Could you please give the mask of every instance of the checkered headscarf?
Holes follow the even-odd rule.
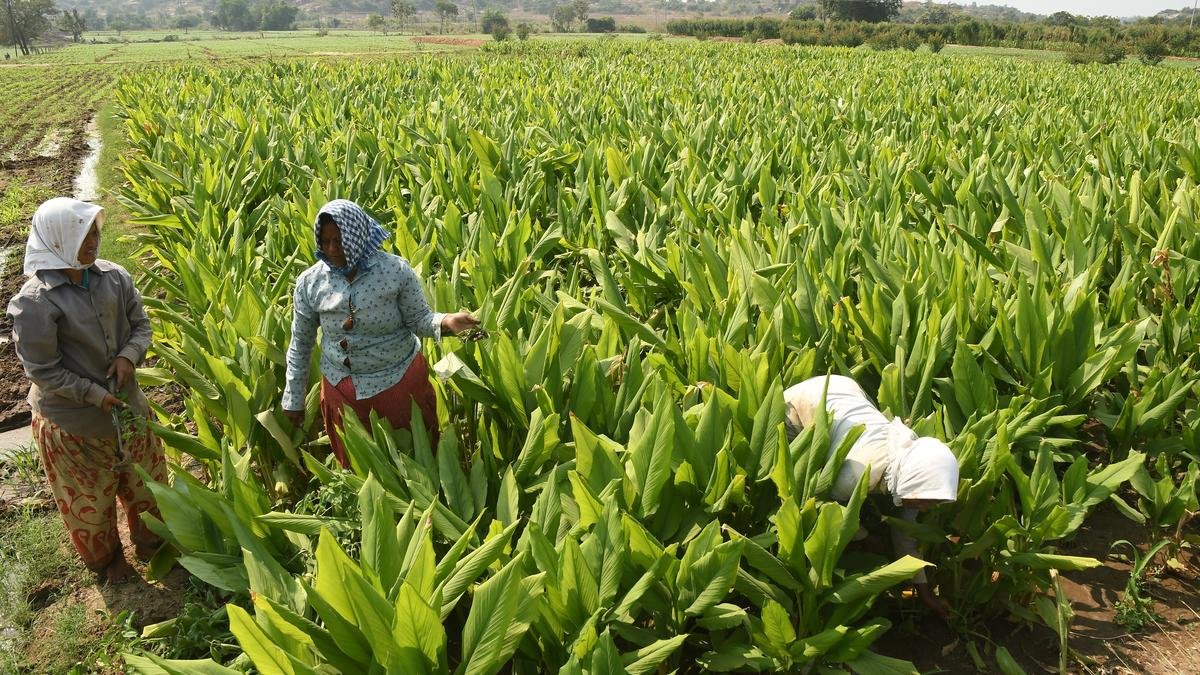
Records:
[[[332,270],[346,275],[360,266],[370,255],[379,249],[388,236],[387,232],[357,204],[348,200],[338,199],[329,202],[320,209],[314,228],[318,243],[316,256]],[[319,241],[321,216],[326,214],[332,217],[342,236],[342,246],[347,264],[343,267],[334,267],[320,249]]]

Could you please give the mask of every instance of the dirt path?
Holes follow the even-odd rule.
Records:
[[[25,662],[32,664],[53,662],[56,655],[47,651],[56,648],[62,641],[62,618],[69,612],[77,613],[83,608],[86,621],[80,629],[85,633],[77,640],[84,643],[99,643],[123,613],[127,613],[131,627],[137,629],[178,616],[184,605],[190,575],[178,565],[163,580],[151,583],[145,580],[146,565],[135,558],[124,518],[119,517],[118,526],[127,559],[139,575],[119,584],[99,584],[91,573],[84,573],[84,583],[72,584],[72,579],[52,579],[31,590],[28,597],[36,615],[31,628],[32,637],[26,649]],[[74,556],[69,544],[65,540],[59,543],[64,555]],[[122,669],[102,670],[98,672],[121,673]]]

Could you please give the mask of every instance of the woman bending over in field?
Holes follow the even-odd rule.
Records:
[[[957,501],[958,463],[949,448],[939,440],[927,437],[918,438],[899,418],[889,421],[874,405],[855,381],[845,376],[831,375],[809,379],[786,390],[784,395],[787,406],[786,427],[790,440],[814,420],[824,391],[830,422],[830,453],[838,448],[853,428],[862,425],[864,429],[849,451],[831,490],[833,497],[839,501],[848,501],[864,473],[869,471],[869,491],[891,496],[895,506],[902,507],[901,517],[912,522],[917,514],[938,504]],[[950,618],[947,606],[929,587],[923,570],[914,579],[918,597],[943,620]],[[898,530],[892,530],[893,544],[897,554],[918,556],[915,540]]]
[[[388,233],[356,203],[346,200],[333,200],[320,209],[314,228],[318,261],[299,276],[294,294],[294,313],[291,342],[287,354],[287,372],[282,408],[294,425],[302,425],[309,364],[319,326],[321,330],[321,412],[334,455],[343,468],[350,465],[338,431],[341,427],[343,407],[348,405],[361,420],[366,421],[372,409],[397,428],[410,428],[412,404],[415,400],[436,445],[437,432],[436,395],[430,383],[419,337],[439,337],[445,332],[456,334],[476,328],[480,323],[468,312],[447,314],[433,312],[425,301],[419,279],[405,259],[379,250]]]
[[[136,383],[135,372],[150,345],[152,333],[140,296],[125,268],[98,257],[103,208],[68,198],[54,198],[42,204],[33,217],[23,268],[29,279],[8,305],[16,352],[31,383],[29,398],[33,433],[49,484],[74,546],[88,568],[110,582],[122,581],[135,573],[123,554],[117,528],[116,501],[123,506],[137,556],[146,560],[160,541],[138,518],[146,510],[157,517],[152,495],[132,466],[139,463],[156,482],[165,480],[165,466],[161,444],[141,423],[140,429],[117,429],[115,410],[122,408],[143,419],[148,415],[148,403]]]

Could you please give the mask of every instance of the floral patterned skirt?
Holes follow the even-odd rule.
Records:
[[[117,528],[117,501],[124,510],[133,543],[138,547],[155,545],[160,540],[141,522],[140,513],[147,512],[159,516],[152,494],[132,466],[139,464],[156,482],[165,480],[166,468],[161,442],[149,431],[126,446],[124,458],[120,454],[116,439],[97,439],[69,434],[45,418],[35,414],[32,420],[33,437],[38,447],[47,479],[74,546],[88,568],[97,571],[105,569],[122,548]]]

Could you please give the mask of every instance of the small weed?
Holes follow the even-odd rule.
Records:
[[[78,672],[124,672],[122,653],[133,651],[139,648],[142,642],[140,632],[133,626],[134,613],[126,610],[111,618],[103,613],[105,622],[110,625],[98,641],[92,644],[91,651],[83,662],[86,667]]]
[[[1135,592],[1133,593],[1127,591],[1123,596],[1114,606],[1116,621],[1130,631],[1135,632],[1139,631],[1158,620],[1159,616],[1153,610],[1154,603],[1152,599]]]
[[[0,479],[11,479],[22,485],[37,485],[41,483],[43,474],[40,456],[33,443],[10,451],[7,457],[0,464]]]
[[[358,493],[356,489],[338,475],[334,480],[306,493],[294,507],[294,512],[312,515],[342,518],[351,524],[360,522]],[[335,537],[348,555],[356,556],[361,544],[361,530],[353,527],[334,532]]]
[[[224,663],[238,655],[241,651],[230,630],[225,605],[231,601],[247,604],[192,577],[191,584],[186,593],[185,601],[179,616],[156,624],[146,626],[142,631],[139,646],[143,651],[150,651],[169,659],[199,659],[210,658],[220,663]]]
[[[1164,547],[1172,542],[1164,539],[1157,542],[1143,554],[1130,541],[1122,540],[1112,543],[1112,549],[1124,545],[1131,550],[1130,560],[1132,567],[1125,591],[1121,599],[1114,605],[1116,621],[1133,633],[1158,621],[1160,617],[1154,611],[1154,600],[1143,592],[1142,584],[1146,567]]]

